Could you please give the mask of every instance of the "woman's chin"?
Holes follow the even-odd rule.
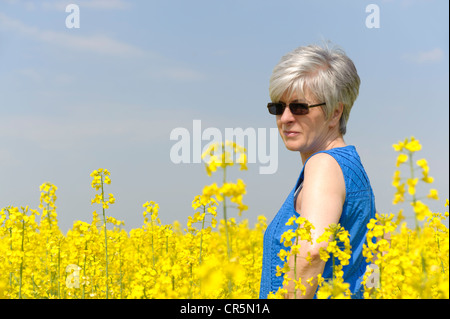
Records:
[[[290,141],[286,141],[285,144],[285,146],[288,150],[293,151],[299,151],[299,147],[298,143],[294,143]]]

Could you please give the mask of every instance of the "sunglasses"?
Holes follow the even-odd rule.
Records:
[[[327,103],[323,103],[310,105],[306,103],[297,102],[293,102],[289,104],[289,108],[292,114],[297,115],[305,115],[309,113],[309,108],[319,106],[325,105]],[[286,107],[286,103],[282,102],[278,102],[274,103],[268,103],[267,108],[268,106],[269,113],[273,115],[282,115]]]

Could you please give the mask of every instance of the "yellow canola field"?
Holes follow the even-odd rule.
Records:
[[[59,230],[55,203],[57,187],[49,183],[42,184],[39,208],[5,206],[0,213],[0,298],[112,299],[137,298],[258,298],[262,260],[263,237],[267,222],[265,216],[259,216],[257,224],[250,226],[247,220],[237,223],[234,218],[228,217],[231,209],[237,209],[240,214],[249,208],[242,202],[247,187],[242,180],[227,182],[226,171],[235,164],[227,160],[234,152],[242,170],[246,168],[245,149],[232,142],[213,145],[203,155],[208,176],[220,169],[223,174],[223,185],[215,183],[204,187],[202,193],[194,198],[185,229],[177,221],[170,225],[162,225],[158,217],[159,205],[152,201],[143,204],[143,226],[126,232],[122,222],[106,214],[115,201],[114,195],[106,192],[107,185],[111,183],[110,172],[103,168],[92,172],[92,187],[98,192],[92,200],[100,213],[94,210],[91,222],[76,221],[66,235]],[[421,149],[420,143],[413,137],[394,145],[395,151],[399,152],[392,184],[396,189],[393,204],[409,201],[416,221],[414,230],[407,227],[401,210],[396,214],[380,214],[367,225],[369,230],[364,255],[371,264],[365,275],[365,298],[449,298],[449,234],[444,222],[449,213],[431,212],[423,200],[439,200],[438,191],[433,189],[421,199],[416,193],[416,186],[419,182],[429,184],[433,182],[426,159],[412,160],[415,153]],[[286,246],[296,248],[280,252],[280,258],[286,261],[284,268],[278,270],[277,275],[296,282],[296,295],[300,295],[306,285],[317,279],[320,284],[318,298],[351,298],[347,283],[342,281],[342,268],[351,253],[346,232],[340,225],[331,225],[321,240],[330,242],[321,254],[324,260],[335,258],[343,264],[337,265],[332,279],[314,278],[302,281],[298,278],[289,278],[285,275],[289,270],[287,259],[300,249],[290,233],[283,236]],[[290,223],[297,222],[296,236],[308,236],[311,227],[306,220],[290,219]],[[282,298],[286,292],[281,289],[271,294],[269,298]],[[400,169],[403,165],[410,174],[408,178],[401,177]],[[346,250],[338,250],[340,240]]]

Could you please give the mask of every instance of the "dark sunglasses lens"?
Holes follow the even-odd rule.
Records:
[[[283,112],[284,108],[282,104],[280,103],[269,103],[268,106],[269,113],[273,115],[281,115]]]
[[[291,103],[290,105],[290,109],[293,114],[298,115],[305,115],[309,113],[309,109],[307,104],[305,103]]]

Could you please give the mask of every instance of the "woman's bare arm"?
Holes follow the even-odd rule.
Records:
[[[315,242],[329,225],[333,223],[337,224],[340,218],[345,200],[345,183],[342,171],[339,165],[333,157],[325,153],[319,153],[310,158],[306,164],[304,172],[304,176],[303,187],[297,199],[296,207],[301,216],[307,219],[313,224],[315,228],[312,232],[313,244],[306,241],[300,241],[300,252],[296,259],[296,278],[301,278],[301,282],[306,288],[306,293],[304,296],[299,290],[297,293],[297,298],[312,298],[317,288],[317,275],[323,273],[325,262],[320,259],[320,247],[326,247],[327,243],[323,242],[319,244]],[[288,294],[287,298],[294,298],[294,284],[292,280],[287,286]],[[290,258],[290,268],[292,270],[288,274],[290,278],[294,278],[294,257]],[[306,282],[312,277],[314,277],[313,286]],[[309,255],[310,261],[306,260]]]

